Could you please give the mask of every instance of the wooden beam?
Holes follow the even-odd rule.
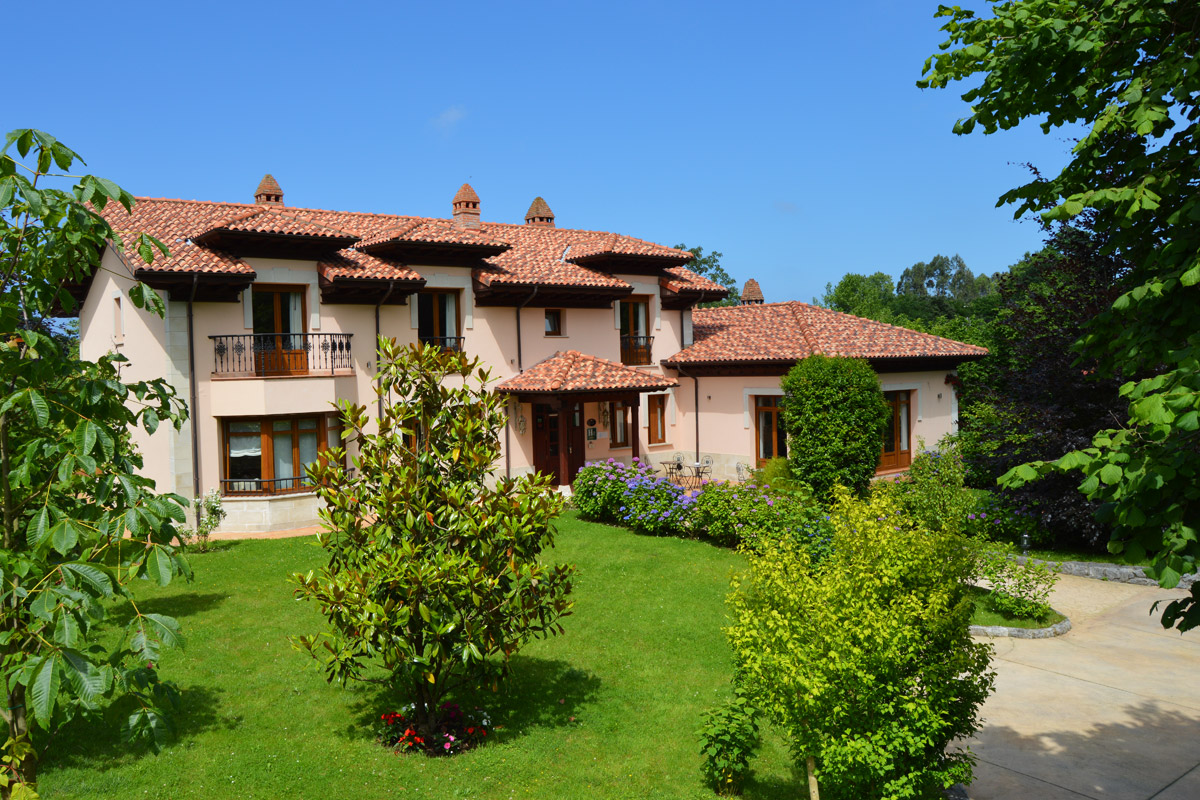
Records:
[[[640,395],[634,395],[630,404],[631,412],[631,445],[632,451],[631,455],[635,459],[639,458],[640,452],[639,448],[640,430],[639,414],[640,402]]]
[[[557,409],[558,417],[558,477],[559,485],[568,485],[570,482],[567,447],[567,433],[569,421],[567,404],[563,402],[562,397],[554,397],[553,407]]]

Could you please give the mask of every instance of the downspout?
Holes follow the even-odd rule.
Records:
[[[374,345],[376,349],[376,379],[377,387],[379,384],[379,365],[378,361],[379,349],[378,342],[381,334],[380,321],[380,307],[388,300],[394,289],[395,280],[390,280],[388,290],[376,305],[374,313],[375,333]],[[383,400],[382,393],[379,393],[377,400],[377,418],[381,423],[383,414]]]
[[[202,498],[199,467],[198,417],[197,408],[197,381],[195,367],[193,305],[198,289],[198,273],[194,273],[192,290],[187,305],[187,321],[190,403],[192,457],[194,502],[198,502]]]
[[[516,317],[517,363],[519,374],[523,371],[521,312],[525,306],[535,298],[540,287],[535,285],[530,295],[517,306],[515,311]],[[506,477],[511,479],[511,425],[505,425],[505,455]]]

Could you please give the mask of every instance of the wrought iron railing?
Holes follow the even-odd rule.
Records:
[[[651,365],[651,347],[654,336],[644,336],[622,335],[621,340],[621,363],[628,365]]]
[[[222,494],[227,496],[248,495],[272,495],[308,491],[314,489],[311,481],[304,476],[290,478],[266,480],[260,479],[221,479]]]
[[[214,346],[214,374],[229,376],[273,376],[319,374],[332,374],[339,370],[353,370],[354,366],[351,350],[351,333],[312,333],[288,334],[245,334],[210,336]]]
[[[226,496],[256,495],[265,496],[311,491],[315,491],[315,485],[308,475],[287,478],[267,479],[224,479],[220,481],[222,494]],[[344,471],[347,477],[352,478],[356,471],[351,468]]]
[[[421,337],[420,341],[423,345],[427,345],[440,348],[444,350],[450,350],[460,352],[463,350],[464,337]]]

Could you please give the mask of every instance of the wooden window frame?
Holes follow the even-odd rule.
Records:
[[[611,401],[610,406],[610,438],[609,449],[632,449],[632,437],[630,407],[622,401]],[[619,427],[622,432],[622,441],[618,442],[615,434]]]
[[[278,480],[301,479],[304,475],[280,477],[274,475],[274,423],[287,420],[291,422],[292,452],[293,464],[300,464],[299,443],[299,421],[316,418],[316,427],[318,459],[322,459],[329,448],[328,439],[331,428],[341,428],[341,421],[337,415],[324,413],[244,417],[226,417],[220,419],[220,439],[222,463],[222,496],[238,497],[273,496],[314,491],[314,486],[302,484],[288,489],[262,489],[262,484]],[[260,468],[261,476],[257,479],[244,479],[248,481],[258,480],[260,484],[259,490],[229,490],[225,484],[236,479],[230,478],[230,427],[231,423],[258,423],[260,440]]]
[[[897,447],[893,454],[893,463],[885,465],[883,462],[886,451],[881,447],[880,462],[876,469],[876,473],[887,473],[906,470],[911,466],[913,456],[912,447],[914,435],[914,419],[917,391],[909,389],[893,389],[884,391],[884,398],[891,412],[894,435],[898,438],[900,429],[907,428],[908,436],[904,447]],[[900,410],[901,406],[907,409],[906,425],[900,426]],[[899,402],[901,396],[905,397],[905,402]]]
[[[560,308],[545,308],[546,321],[549,321],[551,312],[557,315],[558,324],[555,331],[546,330],[544,335],[547,337],[559,338],[565,336],[565,311]]]
[[[663,444],[667,442],[667,422],[666,418],[667,404],[667,394],[648,395],[647,412],[647,424],[648,436],[647,440],[650,445]]]
[[[462,301],[462,290],[450,288],[444,289],[437,288],[433,289],[423,289],[417,292],[418,296],[425,295],[433,297],[444,295],[454,296],[455,314],[455,338],[463,338]],[[445,327],[437,324],[441,314],[439,304],[435,302],[432,305],[433,320],[434,338],[447,338],[446,334],[439,334],[435,332],[441,327],[443,331]],[[417,315],[418,325],[418,339],[419,337],[421,312],[418,298],[413,300],[418,303]]]

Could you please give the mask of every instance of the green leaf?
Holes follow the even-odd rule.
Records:
[[[97,441],[97,427],[95,423],[88,419],[84,419],[75,428],[73,439],[77,452],[81,455],[90,455],[91,452]]]
[[[50,516],[48,507],[43,506],[30,521],[27,527],[27,542],[30,548],[36,550],[40,549],[47,540],[50,529]]]
[[[180,624],[174,618],[156,614],[143,614],[143,619],[147,622],[149,631],[165,645],[175,649],[183,649],[185,641],[181,634]]]
[[[82,653],[75,649],[65,648],[62,652],[65,673],[68,682],[79,696],[86,702],[90,702],[102,695],[108,688],[104,672],[93,663]]]
[[[1183,274],[1180,279],[1180,283],[1184,286],[1192,286],[1200,282],[1200,264],[1197,264]]]
[[[36,420],[40,427],[48,426],[50,417],[49,407],[44,397],[36,390],[31,389],[29,392],[29,401]]]
[[[1100,470],[1099,477],[1102,482],[1107,485],[1112,485],[1117,483],[1121,480],[1123,473],[1121,468],[1114,464],[1107,464]]]
[[[50,535],[51,545],[55,551],[62,555],[67,555],[77,545],[79,538],[79,530],[74,520],[64,518],[51,528]]]
[[[146,559],[146,575],[160,586],[166,586],[171,582],[174,572],[171,554],[160,545],[154,545]]]
[[[92,587],[101,596],[109,597],[113,595],[114,579],[105,569],[92,564],[77,562],[68,562],[60,565],[60,569],[64,572],[83,581]]]
[[[53,709],[59,693],[60,685],[59,655],[55,654],[44,657],[33,673],[28,687],[30,703],[29,707],[40,726],[46,729],[50,728]]]

